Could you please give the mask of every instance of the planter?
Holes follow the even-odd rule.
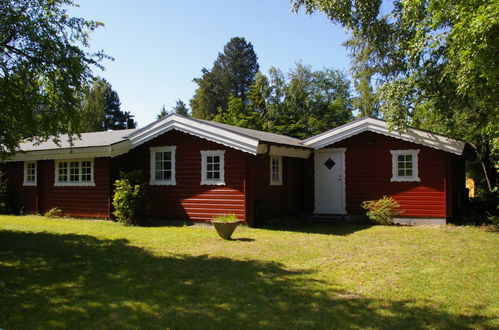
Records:
[[[226,240],[230,240],[231,236],[239,223],[240,222],[212,222],[218,234],[221,238]]]

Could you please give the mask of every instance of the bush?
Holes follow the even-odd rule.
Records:
[[[367,210],[366,214],[369,219],[376,224],[387,225],[393,224],[393,218],[402,212],[395,210],[401,206],[392,198],[387,196],[383,196],[382,198],[378,200],[364,201],[361,206]]]
[[[59,218],[64,216],[63,212],[60,208],[54,207],[45,213],[44,216],[50,218]]]
[[[11,205],[9,198],[7,183],[7,179],[4,177],[4,173],[0,172],[0,214],[7,214],[12,213]]]
[[[220,222],[227,223],[240,222],[235,214],[220,214],[222,215],[217,215],[213,217],[212,222]]]
[[[458,225],[482,225],[497,224],[499,215],[499,195],[497,190],[490,192],[484,192],[474,198],[470,198],[464,203],[459,212],[452,222]]]
[[[114,214],[116,217],[117,221],[125,225],[137,225],[141,224],[140,214],[143,208],[145,193],[145,185],[142,179],[142,171],[135,171],[127,173],[120,172],[121,179],[116,180],[114,184],[116,188],[113,199],[113,205],[115,209]]]

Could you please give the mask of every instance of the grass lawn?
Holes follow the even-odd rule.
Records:
[[[280,230],[237,228],[233,241],[224,241],[218,238],[213,228],[205,226],[141,228],[124,227],[112,222],[76,220],[56,220],[33,216],[17,217],[0,215],[0,329],[63,328],[87,329],[100,328],[280,328],[284,329],[323,328],[499,328],[499,235],[483,229],[463,227],[426,228],[420,227],[366,227],[350,225],[309,225]]]

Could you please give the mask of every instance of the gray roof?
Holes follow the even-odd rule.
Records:
[[[299,139],[283,135],[272,133],[251,129],[229,125],[216,122],[198,119],[193,119],[203,123],[224,129],[239,134],[254,138],[260,140],[261,142],[276,143],[274,144],[286,145],[304,148],[308,148],[307,146],[303,145]]]
[[[59,137],[59,144],[56,144],[53,139],[38,143],[35,141],[29,141],[20,144],[20,149],[24,151],[33,151],[70,148],[80,148],[89,147],[108,146],[126,140],[130,134],[137,130],[135,129],[130,129],[126,130],[106,131],[97,132],[83,133],[80,134],[80,140],[77,135],[73,135],[73,146],[70,145],[68,134],[64,134]]]

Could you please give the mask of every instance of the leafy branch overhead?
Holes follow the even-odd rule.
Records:
[[[8,0],[0,2],[0,88],[1,92],[0,97],[0,156],[3,157],[15,151],[20,141],[33,136],[44,138],[62,133],[76,134],[81,130],[83,115],[78,111],[84,87],[91,81],[93,67],[102,68],[100,61],[109,57],[102,52],[90,53],[85,50],[89,45],[89,34],[102,25],[102,23],[68,16],[66,8],[75,5],[71,0]]]
[[[383,3],[379,0],[292,0],[295,12],[304,9],[307,13],[324,12],[333,23],[343,25],[349,32],[351,38],[345,43],[352,53],[352,71],[358,93],[363,97],[362,104],[371,106],[395,128],[402,129],[409,125],[430,130],[468,141],[476,152],[482,173],[478,181],[490,190],[498,185],[499,153],[499,69],[497,61],[499,57],[499,2],[483,0],[476,1],[426,0],[409,1],[397,0]],[[390,13],[384,14],[386,7],[390,7]]]

